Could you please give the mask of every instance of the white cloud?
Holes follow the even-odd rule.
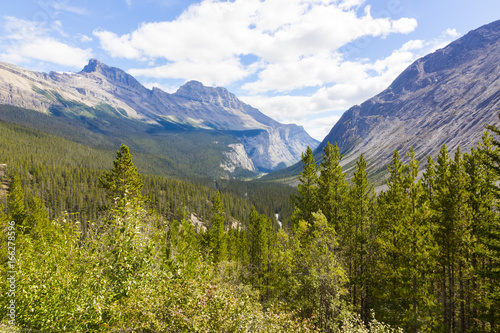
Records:
[[[27,61],[31,59],[36,60],[54,63],[60,65],[78,68],[82,68],[88,61],[88,59],[92,57],[92,53],[91,49],[85,49],[85,50],[67,45],[50,38],[40,38],[35,40],[19,44],[9,49],[7,53],[0,54],[0,59],[11,62]]]
[[[127,70],[131,75],[154,78],[164,78],[185,79],[187,76],[191,79],[200,81],[207,85],[226,85],[244,78],[249,74],[249,70],[245,68],[235,59],[227,59],[213,64],[206,69],[206,64],[187,61],[177,62],[152,68],[140,69],[133,69]]]
[[[455,30],[457,29],[453,29],[449,28],[442,34],[445,35],[446,35],[453,38],[457,38],[461,36],[462,35]]]
[[[17,40],[21,40],[34,38],[43,35],[47,30],[42,26],[33,21],[29,21],[10,16],[5,16],[4,21],[3,28],[5,32],[4,39]]]
[[[78,35],[80,36],[78,37],[81,42],[84,43],[91,42],[93,39],[90,37],[86,35],[80,34],[82,35]]]
[[[128,59],[139,59],[141,55],[141,52],[129,44],[130,35],[126,34],[120,37],[119,37],[114,33],[107,31],[101,30],[97,30],[92,33],[100,40],[101,47],[106,51],[113,57],[122,57]]]
[[[344,111],[354,105],[359,104],[387,88],[393,80],[417,58],[434,50],[445,41],[441,38],[428,42],[417,40],[408,41],[398,49],[393,51],[388,57],[371,62],[338,62],[330,61],[330,68],[327,64],[328,60],[315,64],[319,68],[324,67],[324,72],[330,77],[334,78],[335,82],[321,86],[312,94],[305,96],[296,96],[285,94],[269,97],[263,94],[252,95],[241,97],[241,99],[277,120],[286,123],[299,123],[307,130],[309,134],[318,140],[322,140],[334,125]],[[299,79],[292,71],[288,74],[291,81]]]
[[[84,8],[79,7],[70,5],[66,2],[53,1],[48,4],[52,7],[52,8],[58,11],[64,11],[69,12],[80,15],[87,15],[88,11]]]
[[[394,32],[397,32],[405,34],[409,33],[415,30],[417,26],[417,22],[415,19],[407,18],[401,18],[401,19],[393,21],[392,24],[392,28]]]
[[[12,17],[4,17],[5,22],[3,26],[4,34],[0,47],[4,52],[0,54],[0,60],[17,64],[19,65],[36,61],[48,62],[64,66],[79,68],[83,67],[92,56],[92,51],[90,48],[84,49],[70,45],[60,41],[51,35],[51,33],[56,33],[63,37],[67,37],[67,35],[61,32],[63,28],[60,21],[54,21],[50,27],[40,23],[25,20]]]
[[[331,130],[334,125],[341,117],[341,115],[335,115],[337,114],[329,115],[331,114],[326,114],[310,120],[306,120],[301,122],[301,124],[308,133],[315,139],[321,142]]]
[[[427,50],[428,52],[432,52],[436,50],[444,47],[452,41],[460,37],[462,35],[459,33],[454,29],[449,28],[444,31],[436,38],[427,43]]]
[[[416,28],[416,20],[409,18],[393,20],[386,18],[373,18],[367,5],[363,15],[359,15],[357,10],[365,3],[361,0],[328,1],[324,0],[237,0],[229,2],[206,0],[198,4],[192,5],[173,21],[145,23],[131,33],[119,36],[110,31],[97,30],[93,33],[100,41],[102,48],[112,56],[145,61],[145,65],[151,62],[168,63],[162,66],[131,69],[131,73],[147,76],[192,79],[195,73],[197,78],[204,78],[205,83],[222,85],[246,79],[256,72],[257,78],[244,87],[255,94],[269,91],[284,91],[311,86],[321,86],[334,80],[330,75],[333,71],[324,68],[337,68],[341,60],[338,49],[345,44],[366,36],[383,37],[393,33],[407,33]],[[249,68],[240,62],[240,56],[253,55],[259,59],[259,68]]]

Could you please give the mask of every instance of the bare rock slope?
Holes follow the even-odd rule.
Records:
[[[361,104],[350,108],[335,125],[315,151],[318,155],[327,142],[337,142],[344,157],[344,164],[350,165],[362,152],[371,164],[373,170],[384,168],[390,162],[393,152],[396,148],[402,155],[413,147],[418,158],[422,159],[429,155],[435,156],[443,143],[452,151],[459,145],[462,151],[468,150],[480,141],[486,123],[498,124],[498,115],[500,111],[500,21],[496,21],[471,32],[445,47],[414,62],[384,91]]]

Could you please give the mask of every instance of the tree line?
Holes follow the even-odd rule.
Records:
[[[325,147],[322,161],[318,169],[310,149],[303,155],[304,169],[301,175],[295,204],[294,223],[295,235],[299,235],[303,227],[313,230],[322,229],[318,225],[318,219],[326,219],[337,242],[329,250],[339,263],[345,275],[345,292],[341,297],[366,321],[372,309],[379,320],[410,332],[496,332],[500,330],[499,235],[500,227],[498,210],[500,170],[500,143],[489,133],[485,133],[480,143],[468,153],[462,154],[459,147],[451,157],[443,144],[436,161],[428,156],[423,174],[419,178],[419,164],[412,149],[407,154],[407,163],[402,162],[398,152],[394,152],[392,161],[388,167],[387,189],[377,196],[369,183],[363,154],[358,158],[351,184],[347,184],[341,171],[339,148],[329,144]],[[500,134],[498,127],[487,126],[493,134]],[[326,312],[329,305],[325,303],[322,308]]]

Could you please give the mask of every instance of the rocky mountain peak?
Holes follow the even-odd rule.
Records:
[[[79,119],[86,119],[82,112],[103,112],[110,115],[114,119],[122,116],[136,121],[138,132],[147,127],[151,130],[147,134],[175,131],[196,132],[200,129],[207,130],[224,131],[227,138],[232,137],[231,144],[226,146],[228,154],[221,154],[221,169],[234,171],[233,167],[250,171],[260,170],[267,171],[296,162],[307,146],[315,146],[319,143],[313,139],[302,129],[297,126],[280,124],[249,105],[244,103],[226,89],[221,87],[208,87],[197,81],[189,81],[172,94],[155,87],[151,90],[141,85],[138,81],[121,69],[109,66],[96,59],[90,59],[87,65],[77,75],[54,72],[50,75],[30,71],[0,64],[0,104],[4,103],[46,112],[52,108],[63,108],[66,114],[77,114]],[[127,122],[127,129],[134,128],[134,122]],[[57,92],[57,98],[47,98],[53,92]],[[77,108],[65,101],[76,101]],[[239,141],[240,145],[233,145]]]
[[[395,94],[400,94],[405,91],[408,92],[414,92],[430,85],[438,85],[448,76],[458,68],[463,66],[466,71],[464,74],[475,65],[475,61],[479,59],[485,59],[495,45],[499,43],[500,37],[500,19],[470,32],[445,47],[434,52],[416,61],[400,74],[385,93],[384,99],[388,100]]]
[[[106,65],[98,60],[98,59],[93,58],[89,60],[89,62],[83,69],[80,73],[86,73],[99,72],[101,73],[109,69],[109,66]]]
[[[115,67],[111,67],[94,58],[92,58],[79,74],[101,74],[109,80],[115,83],[119,83],[130,87],[139,90],[145,89],[134,77],[124,71],[120,69]]]
[[[191,80],[186,83],[179,88],[174,94],[175,96],[185,98],[194,101],[205,103],[213,103],[220,106],[230,106],[235,107],[241,103],[234,94],[230,93],[227,89],[220,87],[212,87],[204,86],[200,81]]]
[[[385,165],[389,163],[394,149],[406,153],[413,146],[417,158],[422,159],[429,155],[435,156],[444,142],[451,152],[459,145],[462,151],[468,150],[480,140],[486,123],[497,124],[500,105],[500,21],[496,21],[470,32],[447,46],[417,60],[411,65],[385,90],[376,96],[346,111],[317,149],[315,153],[319,154],[327,142],[337,142],[341,151],[345,154],[344,163],[350,163],[362,152],[368,160],[376,161],[379,167],[385,169]]]

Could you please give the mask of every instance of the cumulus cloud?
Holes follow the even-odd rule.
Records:
[[[79,48],[73,47],[50,38],[40,38],[27,42],[21,43],[12,47],[5,53],[0,55],[0,59],[9,62],[24,62],[31,59],[58,64],[64,66],[79,68],[81,68],[87,63],[88,59],[92,57],[92,53],[90,49],[83,50]]]
[[[61,36],[68,37],[63,32],[61,21],[54,21],[50,26],[44,25],[38,22],[29,21],[13,17],[4,17],[4,22],[3,29],[5,33],[2,39],[1,45],[4,52],[0,54],[0,60],[17,64],[29,63],[31,61],[39,61],[48,62],[64,66],[79,68],[83,67],[92,55],[92,51],[90,48],[84,49],[70,45],[60,41],[51,35],[51,31],[57,33]]]
[[[155,67],[136,68],[129,70],[136,75],[170,78],[192,79],[194,73],[206,82],[221,85],[239,81],[256,74],[256,80],[244,87],[253,93],[264,93],[268,91],[284,91],[311,86],[319,86],[335,80],[324,71],[325,66],[336,68],[340,60],[339,47],[365,36],[377,37],[395,33],[407,33],[416,28],[416,20],[407,17],[394,20],[387,18],[373,18],[367,5],[362,15],[357,14],[364,1],[360,0],[329,1],[307,0],[236,0],[231,2],[208,0],[191,6],[173,21],[144,23],[137,29],[128,34],[118,35],[111,31],[97,30],[93,33],[100,41],[102,48],[112,56],[149,62],[162,62],[168,64]],[[258,59],[259,67],[241,63],[241,57],[251,54]],[[296,77],[302,78],[292,83]],[[225,67],[226,71],[218,70]]]
[[[101,30],[97,30],[93,33],[100,41],[101,47],[106,51],[113,57],[120,57],[128,59],[136,59],[140,58],[141,54],[139,50],[129,44],[130,35],[128,34],[118,37],[115,33],[107,31]]]
[[[245,102],[258,108],[270,116],[284,123],[301,123],[310,135],[318,140],[322,140],[340,117],[343,112],[352,106],[360,103],[374,96],[389,86],[392,81],[417,58],[435,50],[452,41],[452,34],[446,31],[439,38],[430,41],[412,40],[405,43],[398,49],[394,50],[389,56],[373,61],[335,61],[330,59],[314,64],[318,68],[324,68],[323,74],[334,79],[335,83],[320,85],[313,93],[308,95],[296,96],[286,93],[276,96],[268,96],[264,94],[247,95],[241,97]],[[300,79],[300,75],[295,75],[293,70],[288,72],[291,81]],[[309,67],[310,72],[314,72],[313,67]],[[256,83],[252,82],[249,86]]]
[[[88,11],[84,8],[75,6],[72,6],[65,2],[54,1],[48,3],[50,7],[57,11],[63,11],[72,13],[80,15],[88,15]]]
[[[92,41],[93,40],[92,38],[88,36],[83,34],[79,34],[78,36],[79,40],[83,43],[87,43]]]
[[[333,126],[330,124],[335,124],[342,116],[338,114],[325,114],[312,119],[307,119],[304,121],[302,121],[302,125],[307,132],[315,139],[321,142],[331,130]]]
[[[242,79],[248,75],[250,70],[241,65],[236,59],[228,59],[217,62],[206,68],[206,64],[188,61],[181,61],[165,65],[152,68],[138,69],[132,69],[127,72],[134,76],[140,76],[152,78],[165,78],[184,79],[188,77],[191,79],[200,81],[207,85],[227,85],[235,81]]]
[[[171,21],[144,23],[130,33],[119,35],[107,30],[95,30],[94,35],[100,42],[102,48],[114,57],[138,60],[144,64],[128,70],[132,75],[150,79],[196,79],[208,85],[226,85],[235,84],[240,87],[239,97],[280,122],[302,124],[314,138],[321,139],[337,121],[343,111],[375,95],[384,89],[416,58],[443,46],[460,35],[452,28],[445,31],[433,41],[410,40],[388,55],[379,59],[358,59],[352,55],[359,56],[374,38],[386,38],[392,34],[409,34],[418,27],[415,18],[397,17],[397,10],[388,10],[388,15],[372,15],[372,8],[362,0],[238,0],[230,1],[206,0],[189,7],[178,17]]]

